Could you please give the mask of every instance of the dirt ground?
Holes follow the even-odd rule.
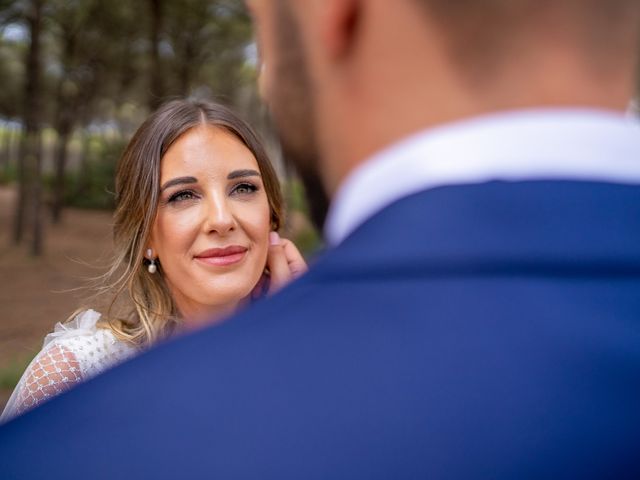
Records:
[[[75,309],[83,304],[82,299],[87,293],[68,291],[86,285],[86,280],[103,272],[99,267],[104,265],[111,252],[111,212],[69,209],[64,212],[62,225],[54,226],[47,222],[45,229],[45,253],[41,258],[30,257],[27,246],[12,246],[10,236],[15,195],[13,188],[0,185],[0,303],[2,310],[0,317],[0,369],[16,362],[23,362],[35,354],[41,346],[44,337],[58,321],[64,321]],[[0,411],[8,397],[9,392],[0,390]]]

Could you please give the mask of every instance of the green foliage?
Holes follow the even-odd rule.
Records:
[[[174,84],[172,89],[176,93],[187,95],[190,90],[202,85],[213,86],[217,95],[232,95],[237,85],[238,72],[244,63],[244,48],[251,41],[252,35],[250,18],[239,1],[182,0],[166,2],[165,7],[166,38],[171,46],[171,55],[166,55],[165,59],[168,70],[176,73],[175,78],[167,79]],[[202,69],[205,65],[218,67],[215,73]]]
[[[0,185],[6,185],[15,182],[17,179],[17,168],[13,165],[8,165],[0,170]]]
[[[308,206],[303,185],[301,181],[294,179],[287,183],[284,189],[286,193],[287,201],[287,205],[290,211],[298,211],[308,215]]]
[[[307,260],[322,247],[323,243],[321,237],[315,228],[309,227],[301,230],[291,239]]]
[[[88,144],[85,154],[87,157],[79,169],[67,172],[65,176],[63,201],[64,205],[79,208],[112,210],[115,206],[115,171],[118,160],[125,147],[124,141],[119,139],[106,139],[99,136],[95,136],[87,140]],[[48,173],[43,176],[43,182],[46,198],[52,198],[55,186],[55,178],[53,173]]]
[[[14,118],[18,117],[20,113],[22,94],[21,88],[23,79],[23,59],[24,53],[20,45],[5,40],[0,37],[0,78],[2,78],[2,88],[0,88],[0,113],[7,118]]]
[[[106,209],[113,209],[115,205],[115,171],[118,159],[124,149],[124,143],[120,140],[107,140],[96,138],[91,141],[91,153],[83,168],[67,175],[64,200],[65,205],[81,208]]]
[[[82,175],[73,175],[68,183],[65,194],[65,205],[81,208],[94,209],[113,209],[115,205],[113,177],[114,173],[113,165],[106,162],[99,162],[93,161],[89,163],[86,174]]]
[[[303,254],[307,258],[322,247],[322,238],[318,231],[313,227],[309,221],[295,226],[293,231],[291,240],[295,243]],[[284,187],[287,205],[288,214],[290,217],[295,216],[302,217],[308,220],[309,216],[309,210],[304,188],[303,184],[299,180],[295,179],[288,182]]]
[[[7,365],[0,367],[0,389],[8,390],[12,389],[16,386],[22,375],[33,358],[33,354],[28,356],[23,356],[11,359]]]
[[[84,126],[96,121],[119,122],[118,113],[121,104],[128,102],[146,107],[150,88],[153,84],[152,40],[150,36],[151,16],[148,2],[105,2],[101,0],[48,0],[45,4],[41,55],[42,95],[39,112],[42,125],[56,125],[69,120],[76,126]],[[200,97],[215,98],[222,96],[234,102],[240,90],[253,87],[244,71],[247,67],[246,47],[252,40],[251,20],[242,0],[162,0],[162,29],[156,38],[161,67],[158,73],[164,86],[162,93],[164,99],[195,94]],[[26,14],[19,0],[0,0],[0,76],[3,80],[3,87],[0,91],[0,116],[17,119],[21,114],[26,72],[24,62],[28,41]],[[21,35],[3,36],[3,28],[25,32]]]

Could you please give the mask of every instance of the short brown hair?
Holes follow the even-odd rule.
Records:
[[[514,43],[532,30],[539,34],[551,33],[553,29],[562,29],[563,33],[569,32],[575,40],[583,45],[585,53],[598,61],[615,60],[620,47],[627,48],[633,41],[638,46],[640,39],[640,1],[636,0],[410,0],[418,3],[435,23],[439,25],[455,59],[463,66],[471,68],[487,67],[500,62],[513,53],[510,49]]]

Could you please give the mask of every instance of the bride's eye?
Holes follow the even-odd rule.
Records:
[[[231,193],[233,194],[244,195],[250,194],[255,192],[259,189],[258,188],[257,186],[250,183],[242,183],[237,185],[233,188],[233,189]]]
[[[187,190],[183,191],[177,192],[170,196],[169,200],[167,201],[170,203],[179,202],[192,199],[196,197],[195,196],[194,192]]]

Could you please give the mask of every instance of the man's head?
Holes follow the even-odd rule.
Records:
[[[261,88],[280,130],[285,147],[303,172],[319,175],[331,196],[349,173],[374,152],[403,137],[422,129],[484,113],[517,108],[579,106],[622,110],[632,94],[635,54],[640,36],[640,1],[632,0],[248,0],[256,19],[264,69]]]
[[[532,50],[536,45],[545,48],[550,40],[557,42],[557,47],[570,44],[575,53],[602,73],[602,68],[616,57],[615,53],[619,48],[628,49],[630,39],[638,41],[638,28],[640,12],[640,3],[635,0],[479,0],[411,0],[421,5],[426,15],[434,19],[445,37],[449,52],[462,70],[466,70],[470,78],[478,80],[491,77],[491,72],[484,68],[493,63],[497,68],[514,60],[512,56]]]
[[[303,181],[310,203],[312,220],[319,228],[323,225],[328,208],[328,197],[319,177],[319,153],[313,103],[311,98],[313,87],[303,48],[301,46],[301,34],[296,20],[287,2],[279,1],[271,2],[253,1],[249,0],[249,6],[253,8],[258,30],[258,42],[261,54],[260,90],[263,97],[267,100],[281,136],[284,157],[294,164]]]

